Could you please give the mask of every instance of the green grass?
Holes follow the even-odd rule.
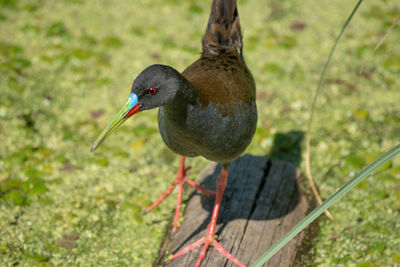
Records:
[[[154,1],[82,1],[24,1],[2,0],[0,4],[0,266],[22,265],[145,266],[151,265],[173,211],[175,198],[169,198],[155,211],[145,216],[139,213],[165,190],[175,176],[179,159],[164,146],[158,133],[156,111],[144,112],[125,124],[93,154],[88,152],[94,139],[127,99],[133,78],[145,67],[155,62],[170,65],[181,71],[199,56],[201,36],[206,26],[210,3],[203,1],[168,0],[161,3]],[[399,26],[395,27],[391,35],[369,60],[362,75],[358,73],[366,59],[400,12],[398,1],[365,1],[344,35],[327,73],[327,79],[317,105],[311,148],[312,171],[323,197],[328,197],[363,167],[399,142],[400,130],[400,79]],[[244,51],[247,62],[257,82],[259,115],[258,130],[247,152],[258,155],[269,155],[276,134],[295,130],[305,131],[314,89],[333,42],[356,1],[317,2],[313,1],[238,1],[244,37]],[[307,266],[392,266],[400,261],[399,247],[400,243],[400,161],[397,157],[358,186],[330,210],[339,222],[338,226],[323,218],[320,222],[320,231],[309,254],[304,256]],[[193,168],[190,173],[194,178],[207,163],[204,159],[196,158],[189,161]]]

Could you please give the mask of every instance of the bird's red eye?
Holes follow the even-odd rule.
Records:
[[[157,89],[155,88],[151,88],[148,90],[148,94],[151,95],[155,95],[157,93]]]

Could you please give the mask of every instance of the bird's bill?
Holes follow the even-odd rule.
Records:
[[[110,135],[124,122],[130,117],[139,111],[139,109],[138,98],[136,94],[132,93],[131,94],[128,101],[127,102],[121,109],[114,118],[108,125],[101,133],[96,140],[92,146],[90,151],[93,152],[101,145],[106,138]]]

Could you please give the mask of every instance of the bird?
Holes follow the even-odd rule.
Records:
[[[202,52],[200,58],[188,67],[181,73],[172,67],[167,65],[155,64],[144,69],[134,80],[128,100],[113,119],[100,134],[91,147],[91,152],[95,151],[111,133],[115,131],[122,123],[135,114],[158,107],[158,121],[159,131],[164,142],[168,148],[180,156],[180,164],[178,174],[170,187],[159,199],[145,210],[149,212],[163,201],[173,190],[177,185],[178,189],[177,202],[172,233],[176,232],[179,226],[183,184],[188,184],[203,193],[215,195],[215,202],[211,218],[204,237],[184,248],[168,258],[171,261],[198,247],[203,246],[195,266],[200,266],[210,246],[212,246],[230,260],[239,266],[244,266],[241,262],[224,249],[217,240],[215,232],[219,210],[228,179],[228,169],[231,162],[245,152],[252,139],[256,129],[257,121],[256,88],[254,79],[244,60],[243,53],[243,42],[236,0],[213,0],[206,30],[202,40]],[[209,190],[197,184],[186,176],[185,158],[201,156],[208,160],[221,163],[222,169],[217,178],[216,191]]]

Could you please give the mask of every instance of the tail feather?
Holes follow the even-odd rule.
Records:
[[[203,45],[203,54],[207,54],[218,55],[224,52],[233,50],[241,56],[242,54],[242,38],[239,20],[239,17],[236,5],[236,0],[213,0],[209,19],[206,31],[203,37],[202,43]]]

